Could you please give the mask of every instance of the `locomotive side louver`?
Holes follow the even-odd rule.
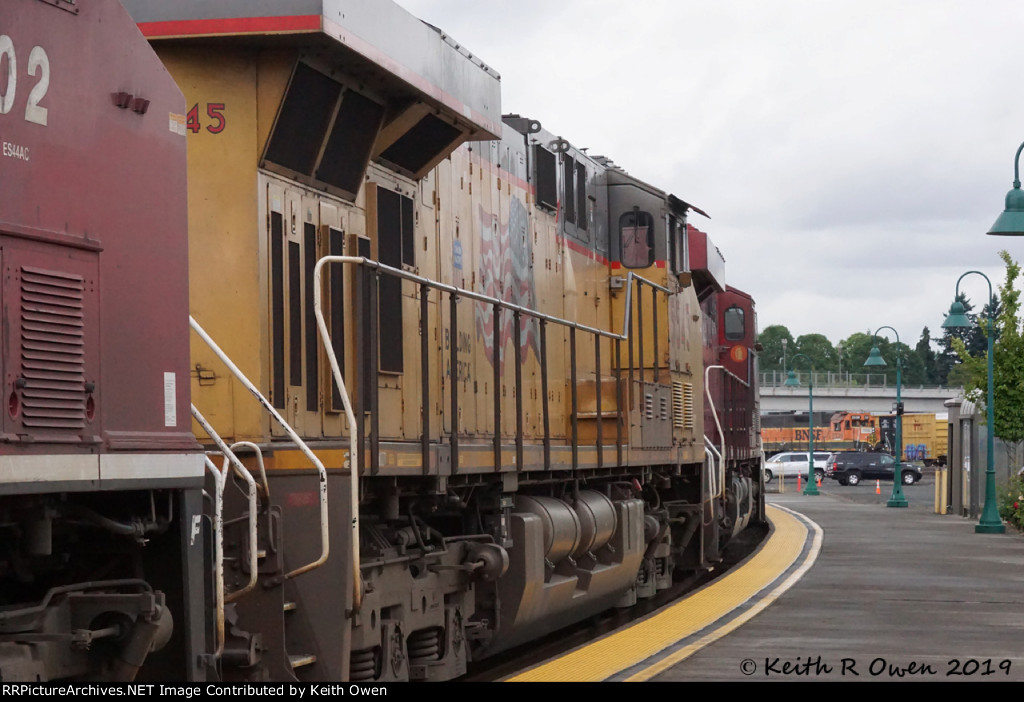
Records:
[[[693,399],[693,387],[692,383],[673,382],[672,389],[673,419],[673,424],[674,428],[686,430],[693,430],[695,426]]]
[[[22,420],[25,427],[53,431],[82,431],[84,427],[86,398],[85,385],[84,319],[83,309],[84,282],[81,276],[22,266],[21,299],[22,333],[21,338]]]

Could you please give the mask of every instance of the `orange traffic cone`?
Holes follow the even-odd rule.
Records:
[[[817,478],[817,487],[821,488],[822,481],[820,475]]]
[[[881,494],[880,487],[880,480],[876,480],[876,494]]]
[[[802,476],[799,472],[797,475],[797,491],[799,492],[801,489],[801,480]]]

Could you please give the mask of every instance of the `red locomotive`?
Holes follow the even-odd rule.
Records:
[[[5,409],[0,418],[0,680],[46,680],[58,677],[131,680],[144,660],[157,675],[189,677],[186,654],[201,651],[203,632],[201,497],[204,461],[190,427],[189,392],[187,213],[183,96],[117,0],[11,0],[0,5],[0,183],[0,253],[3,326],[0,365]]]

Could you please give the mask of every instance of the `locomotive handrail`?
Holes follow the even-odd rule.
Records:
[[[321,277],[320,271],[323,265],[332,263],[364,265],[390,275],[415,282],[450,294],[499,307],[543,321],[555,323],[559,325],[611,339],[626,340],[627,335],[599,329],[537,311],[520,305],[466,289],[443,283],[360,256],[325,256],[318,260],[314,270],[314,282],[318,287]],[[329,339],[329,335],[322,317],[322,303],[314,297],[314,309],[321,313],[318,317],[318,326],[324,324],[321,330]],[[672,292],[639,276],[634,277],[666,292]]]
[[[220,470],[224,480],[218,487],[222,492],[227,473],[227,465],[229,461],[234,467],[235,473],[246,481],[248,488],[248,499],[249,511],[248,520],[249,542],[249,582],[243,587],[224,596],[224,602],[233,602],[253,589],[256,585],[258,572],[257,537],[258,516],[257,501],[257,485],[251,474],[238,458],[234,452],[217,433],[193,403],[191,407],[193,417],[213,440],[220,450],[225,460],[224,464]],[[217,497],[223,503],[223,494]]]
[[[725,476],[724,471],[725,438],[710,389],[709,378],[710,371],[714,369],[719,370],[728,377],[730,377],[745,387],[749,388],[750,384],[721,365],[713,365],[705,368],[705,393],[711,409],[721,441],[721,453],[719,454],[722,458],[719,465],[719,484],[715,496],[719,497],[724,491]],[[709,440],[705,435],[705,440],[710,444]]]
[[[320,511],[321,540],[322,548],[320,558],[297,568],[283,576],[284,579],[290,579],[314,569],[325,563],[329,555],[328,504],[326,468],[308,446],[247,377],[241,371],[190,314],[189,319],[191,327],[204,341],[239,381],[260,403],[282,427],[300,450],[307,456],[319,473]]]
[[[673,291],[631,271],[627,274],[625,283],[626,291],[626,298],[624,303],[623,322],[622,326],[623,332],[618,338],[625,341],[628,337],[628,333],[632,320],[632,281],[635,280],[642,285],[646,285],[658,291],[664,292],[667,296],[673,293]]]
[[[705,434],[704,438],[705,446],[705,453],[711,456],[713,468],[715,474],[712,487],[712,494],[717,496],[718,492],[718,486],[717,488],[719,466],[723,465],[724,459],[722,455]]]
[[[221,657],[225,643],[225,612],[224,589],[223,550],[223,518],[222,514],[223,494],[225,479],[221,472],[208,456],[203,456],[207,468],[214,477],[216,488],[214,503],[214,583],[216,639],[217,645],[212,657],[216,660]]]
[[[724,374],[735,376],[722,365],[713,365],[705,368],[704,378],[705,394],[709,404],[721,441],[721,451],[720,455],[724,456],[725,452],[725,438],[714,402],[712,394],[710,391],[709,378],[710,371],[714,369],[721,370]],[[721,465],[721,472],[722,470],[720,485],[724,487],[724,458]],[[714,496],[716,497],[720,496],[719,492],[717,489]],[[706,441],[711,442],[705,437]]]
[[[359,545],[358,486],[361,435],[357,429],[359,425],[348,393],[323,312],[323,266],[331,264],[348,264],[364,266],[385,274],[416,283],[425,288],[432,288],[449,294],[454,298],[465,298],[490,305],[499,310],[509,310],[515,315],[524,315],[540,321],[542,325],[550,322],[560,326],[616,341],[628,341],[632,315],[632,280],[671,295],[671,290],[632,272],[627,273],[627,290],[622,334],[592,327],[470,290],[443,283],[361,256],[331,255],[319,258],[314,267],[313,276],[313,305],[318,330],[344,410],[350,429],[350,487],[352,535],[353,583],[353,607],[357,611],[361,604],[362,594]],[[517,446],[517,454],[522,449]],[[574,468],[576,463],[574,451]]]
[[[259,469],[263,492],[269,504],[270,491],[263,458],[262,450],[257,443],[249,441],[239,441],[230,445],[230,450],[237,455],[237,449],[240,447],[246,447],[252,449],[255,453]]]

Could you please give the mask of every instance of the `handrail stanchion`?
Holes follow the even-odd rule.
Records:
[[[190,314],[189,320],[191,327],[219,358],[237,379],[259,402],[283,428],[296,445],[309,459],[318,470],[320,483],[320,500],[321,554],[319,558],[284,575],[284,579],[289,579],[305,573],[322,565],[327,559],[329,555],[328,507],[327,492],[327,476],[325,467],[294,430],[283,418],[271,404],[198,323]],[[318,323],[323,324],[322,314],[318,318]]]
[[[196,407],[192,404],[191,411],[193,416],[206,433],[211,437],[225,459],[225,463],[220,470],[226,481],[227,467],[228,462],[234,467],[235,473],[246,481],[248,489],[248,504],[249,512],[248,516],[249,548],[249,582],[242,588],[224,596],[224,602],[233,602],[254,588],[257,581],[258,570],[257,537],[258,510],[257,503],[257,485],[251,474]]]
[[[213,657],[218,660],[222,655],[225,643],[225,612],[224,589],[223,546],[223,516],[222,512],[225,477],[209,457],[204,457],[206,467],[214,477],[215,483],[214,510],[214,591],[215,620],[216,634],[216,646]]]
[[[670,295],[672,291],[631,272],[627,275],[627,290],[622,333],[610,332],[549,315],[483,294],[439,282],[359,256],[343,256],[331,255],[319,259],[314,268],[314,288],[319,294],[314,295],[314,311],[321,340],[330,364],[335,383],[338,387],[350,429],[350,492],[353,535],[352,552],[354,579],[354,608],[358,609],[361,603],[361,584],[359,547],[358,489],[361,431],[340,371],[339,364],[323,314],[322,267],[328,264],[351,264],[374,269],[377,275],[385,274],[439,290],[450,294],[451,368],[451,429],[450,446],[453,475],[459,471],[457,365],[457,304],[461,298],[474,300],[541,321],[542,346],[546,340],[544,322],[552,322],[569,328],[571,345],[575,346],[575,332],[579,330],[616,340],[629,342],[630,382],[633,374],[633,356],[631,338],[632,322],[632,283],[644,284]],[[282,424],[297,443],[304,446],[276,412],[247,380],[242,382]],[[623,408],[620,401],[618,410],[619,456],[621,463]],[[326,472],[318,462],[322,478],[322,510],[326,514]],[[322,525],[325,559],[327,551],[326,519]],[[500,346],[494,345],[494,364],[500,364]],[[362,353],[363,336],[356,336],[356,353]],[[576,403],[574,382],[573,387],[573,421],[575,426]],[[202,333],[207,342],[221,355],[219,348]],[[237,377],[244,378],[234,365],[230,364]],[[550,444],[550,432],[546,427],[546,445]],[[575,377],[575,356],[573,347],[572,370]],[[577,463],[574,437],[574,468]],[[360,395],[361,410],[367,408]],[[376,384],[375,378],[369,378],[366,382]],[[494,428],[500,435],[500,424]],[[496,314],[495,325],[500,321]],[[193,328],[198,327],[192,319]],[[546,395],[543,404],[547,405]]]

